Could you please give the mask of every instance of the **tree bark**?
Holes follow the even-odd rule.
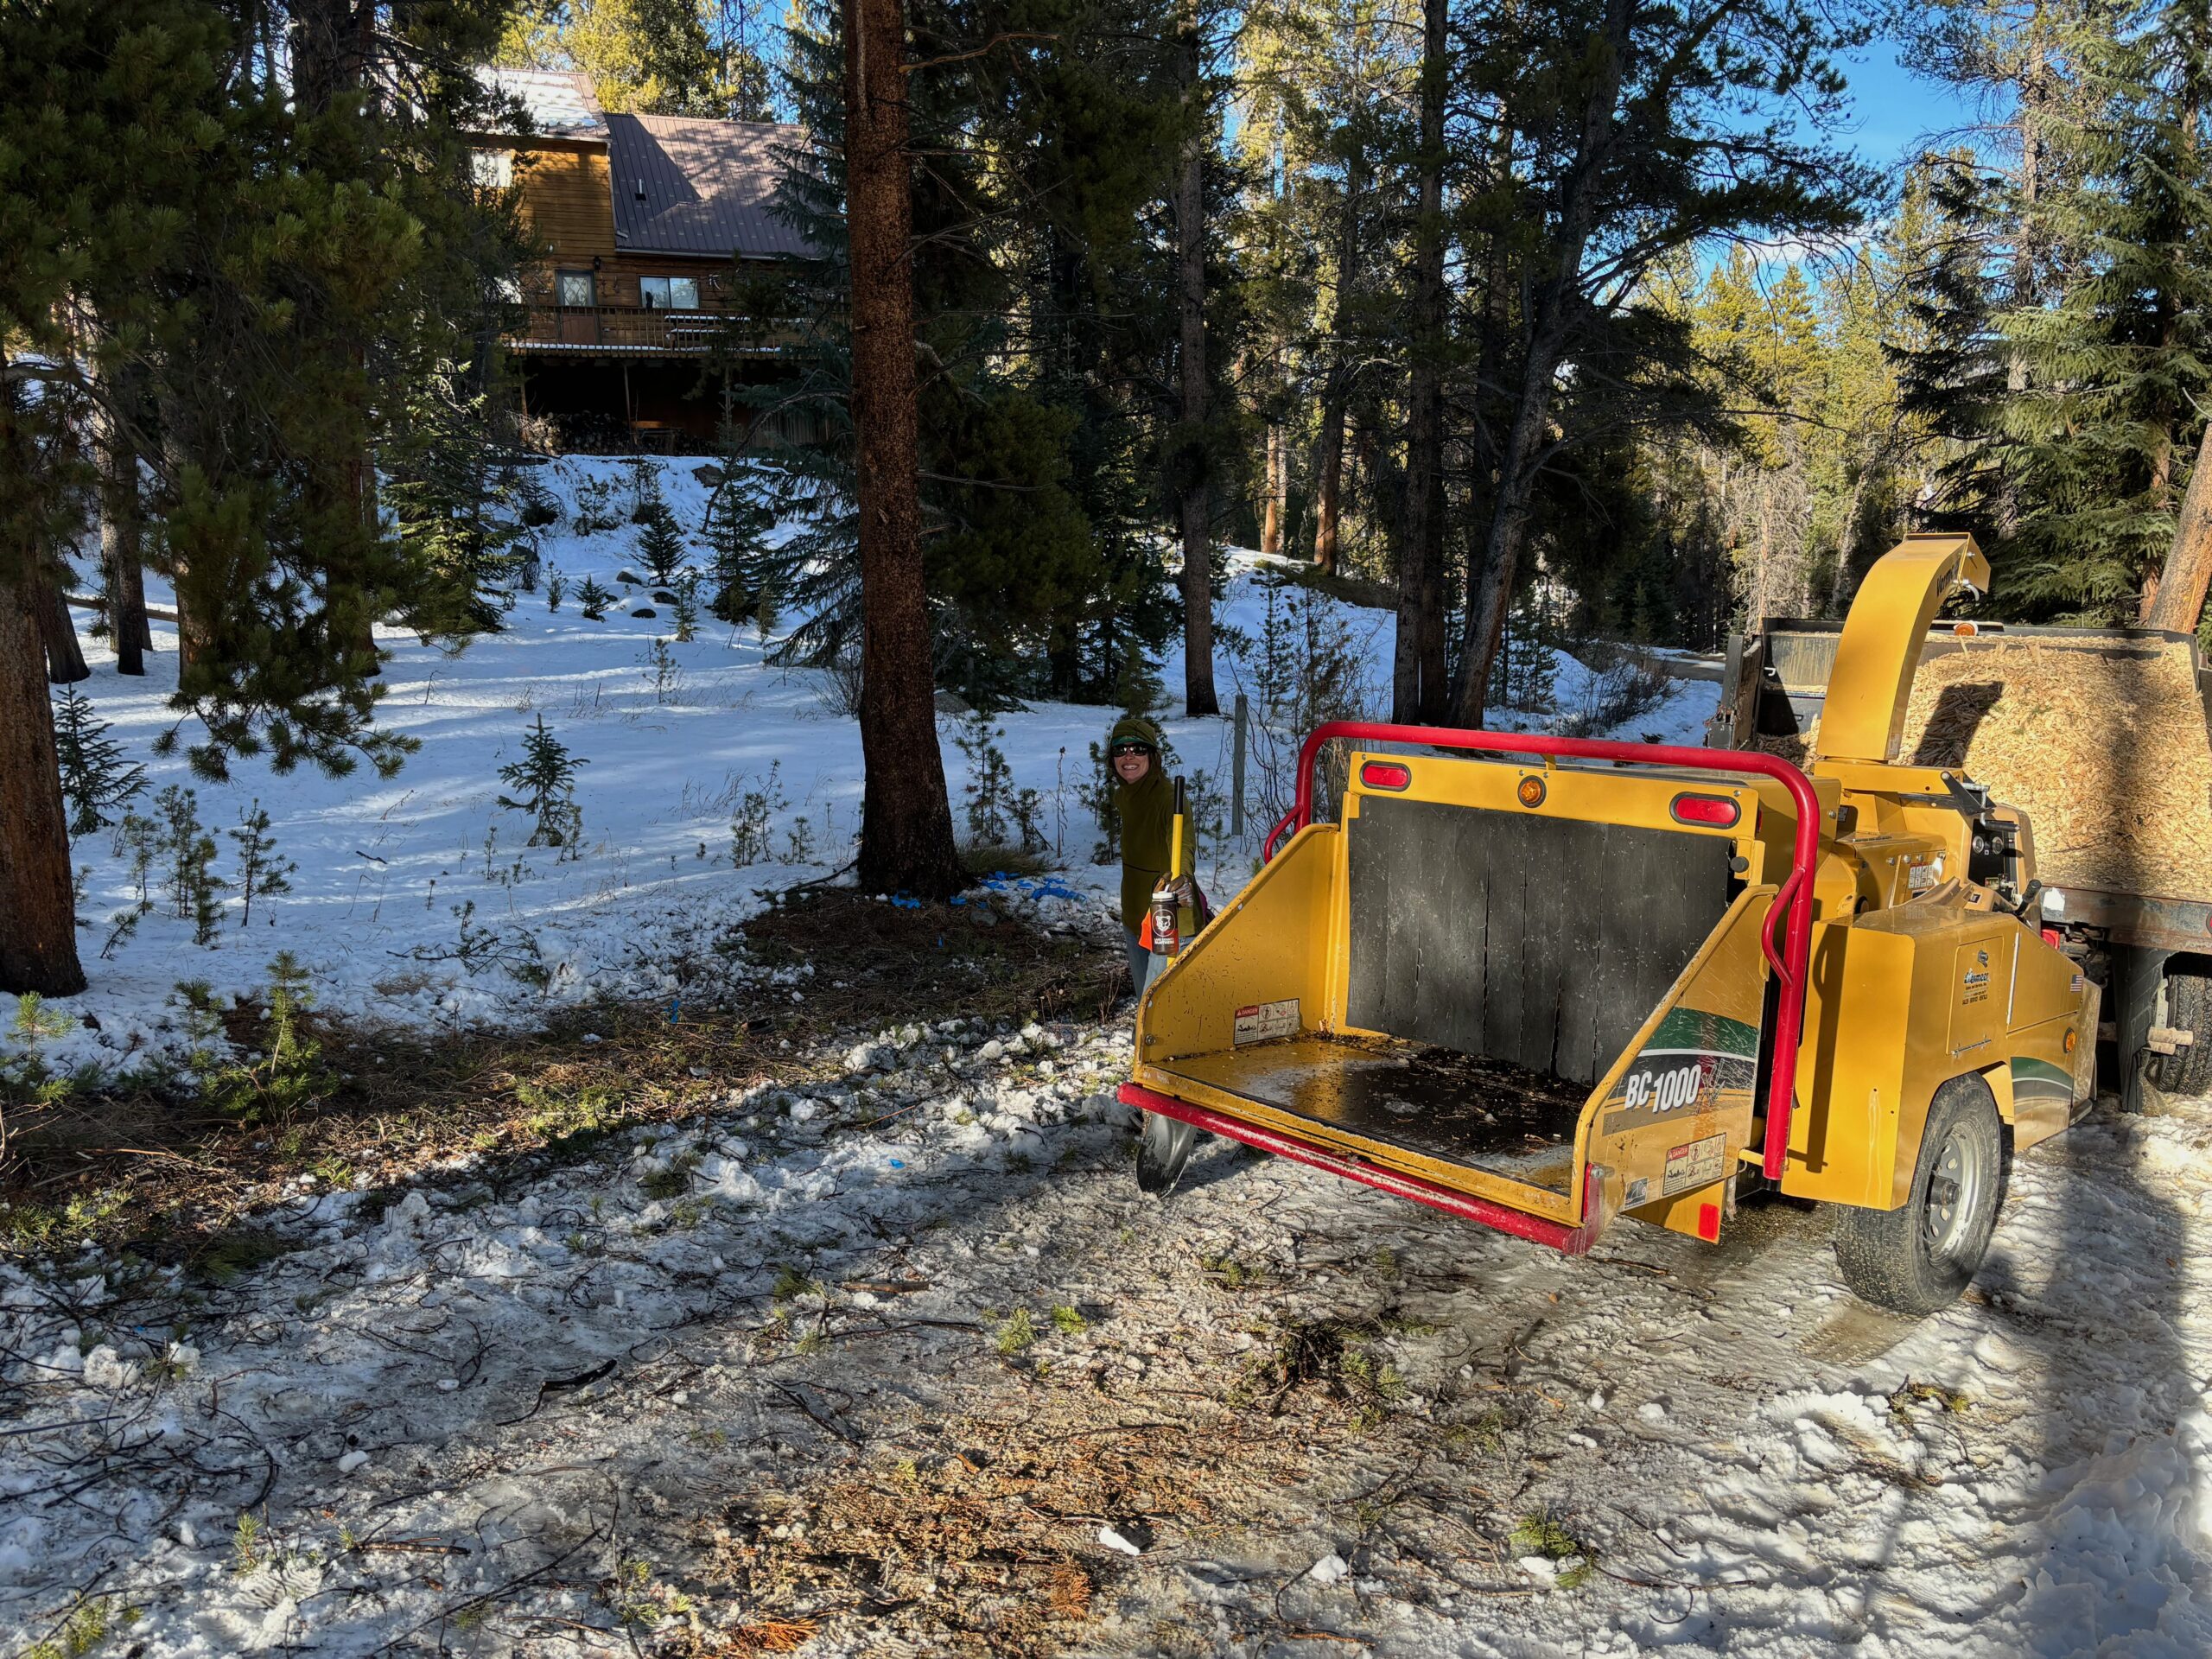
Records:
[[[45,656],[47,681],[54,684],[74,683],[89,678],[91,672],[75,632],[74,621],[61,587],[49,577],[35,585],[34,601],[35,620]]]
[[[2145,626],[2191,633],[2196,632],[2212,575],[2212,423],[2208,423],[2180,508],[2175,537],[2157,584],[2156,593],[2142,619]]]
[[[1283,518],[1287,499],[1286,437],[1280,423],[1270,422],[1266,428],[1265,497],[1260,550],[1269,556],[1280,556],[1283,537]]]
[[[0,813],[0,992],[59,996],[81,992],[86,984],[77,951],[68,843],[37,611],[48,607],[44,585],[20,582],[13,588],[0,587],[0,798],[8,804]]]
[[[1176,201],[1180,340],[1181,492],[1179,513],[1183,564],[1181,588],[1185,604],[1185,714],[1192,716],[1217,715],[1219,709],[1213,673],[1210,548],[1210,478],[1204,442],[1209,402],[1205,359],[1204,173],[1206,135],[1203,108],[1201,44],[1194,3],[1185,11],[1181,58],[1188,132]]]
[[[1442,186],[1447,43],[1445,0],[1424,0],[1424,40],[1421,78],[1419,129],[1420,156],[1409,372],[1406,505],[1401,543],[1393,717],[1402,722],[1436,723],[1446,717],[1449,701],[1446,669],[1444,604],[1443,354],[1446,341]]]
[[[101,420],[99,458],[101,466],[100,528],[107,619],[121,674],[143,676],[143,654],[152,645],[143,594],[142,542],[143,518],[139,497],[137,454],[123,434],[121,422],[111,412]]]
[[[300,0],[290,8],[291,54],[296,106],[302,114],[324,115],[341,94],[358,90],[369,84],[376,58],[378,7],[375,0]],[[368,422],[360,423],[359,443],[332,472],[321,463],[311,468],[308,487],[311,493],[340,511],[371,539],[380,535]],[[365,678],[379,678],[382,670],[373,628],[383,609],[377,593],[362,586],[331,603],[327,620],[331,646]],[[308,337],[327,337],[334,332],[323,296],[312,291],[307,297]],[[366,346],[355,337],[342,346],[357,372],[366,363]]]
[[[1338,235],[1330,361],[1325,383],[1319,446],[1314,563],[1324,571],[1333,575],[1339,567],[1338,544],[1347,409],[1351,391],[1351,348],[1346,335],[1348,298],[1356,278],[1359,248],[1358,205],[1363,185],[1363,156],[1355,144],[1346,158],[1345,198]]]
[[[860,721],[864,764],[864,795],[858,874],[863,889],[943,899],[962,887],[936,723],[931,646],[919,537],[917,382],[911,251],[912,209],[903,0],[843,0],[849,244],[851,276],[852,410],[857,442],[858,539],[863,609]]]

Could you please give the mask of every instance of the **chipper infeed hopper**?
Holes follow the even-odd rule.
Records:
[[[1135,1070],[1121,1098],[1149,1114],[1139,1173],[1154,1190],[1171,1184],[1198,1129],[1227,1136],[1569,1253],[1583,1253],[1620,1213],[1710,1241],[1750,1183],[1849,1205],[1864,1226],[1839,1225],[1839,1257],[1860,1294],[1918,1312],[1949,1299],[1979,1263],[1993,1223],[2004,1153],[2061,1129],[2088,1091],[2096,994],[2034,925],[2031,846],[2024,823],[1949,775],[1889,764],[1916,646],[1945,590],[1982,566],[1970,543],[1901,547],[1871,574],[1852,616],[1874,741],[1831,714],[1840,750],[1804,769],[1762,753],[1357,722],[1324,725],[1302,747],[1296,803],[1270,838],[1263,869],[1153,982],[1139,1005]],[[1315,821],[1315,765],[1332,739],[1355,744],[1338,823]]]

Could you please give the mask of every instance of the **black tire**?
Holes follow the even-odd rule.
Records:
[[[1189,1160],[1198,1133],[1194,1125],[1158,1113],[1145,1112],[1137,1160],[1137,1181],[1141,1191],[1153,1194],[1165,1194],[1173,1187]]]
[[[1916,1316],[1936,1312],[1957,1299],[1985,1258],[2004,1189],[2003,1139],[1999,1115],[1987,1085],[1978,1077],[1964,1077],[1943,1084],[1930,1104],[1908,1201],[1894,1211],[1851,1208],[1840,1211],[1834,1240],[1844,1281],[1855,1295],[1872,1304]]]
[[[2212,977],[2198,971],[2182,969],[2169,972],[2164,980],[2164,1025],[2192,1033],[2196,1041],[2169,1054],[2149,1053],[2145,1060],[2145,1077],[2160,1093],[2193,1096],[2212,1092]]]

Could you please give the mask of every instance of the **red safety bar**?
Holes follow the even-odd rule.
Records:
[[[1586,1254],[1596,1237],[1599,1223],[1598,1181],[1587,1179],[1582,1225],[1573,1227],[1339,1154],[1308,1141],[1177,1099],[1131,1083],[1122,1085],[1117,1096],[1123,1103],[1191,1123],[1198,1128],[1440,1210],[1496,1230],[1573,1255]]]
[[[1761,936],[1761,948],[1780,985],[1762,1168],[1769,1179],[1781,1179],[1789,1137],[1796,1071],[1808,975],[1812,912],[1811,893],[1818,855],[1820,808],[1810,782],[1801,769],[1774,756],[1751,752],[1362,721],[1331,721],[1316,728],[1300,748],[1295,803],[1271,830],[1263,849],[1263,859],[1271,860],[1283,837],[1311,824],[1315,761],[1322,744],[1337,739],[1765,775],[1782,782],[1796,804],[1796,820],[1790,873],[1779,887]],[[1778,954],[1772,942],[1773,919],[1783,916],[1787,931]]]

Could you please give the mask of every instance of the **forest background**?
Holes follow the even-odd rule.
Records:
[[[1998,572],[1988,609],[2014,620],[2195,626],[2204,587],[2201,550],[2158,606],[2203,428],[2205,8],[1957,3],[1904,12],[1762,0],[1667,5],[1177,0],[913,0],[912,113],[929,158],[916,175],[918,308],[928,359],[922,436],[939,670],[971,694],[1133,701],[1146,652],[1191,619],[1162,601],[1169,527],[1189,565],[1237,542],[1392,588],[1400,610],[1396,715],[1473,721],[1501,685],[1507,637],[1600,635],[1706,650],[1758,617],[1840,614],[1865,565],[1909,530],[1972,530]],[[609,107],[800,120],[811,142],[791,159],[791,212],[832,249],[842,115],[837,14],[802,3],[772,18],[734,0],[554,0],[510,21],[505,62],[583,69]],[[833,317],[839,272],[765,310]],[[842,344],[824,343],[811,391],[837,404]],[[1206,652],[1192,651],[1188,705],[1211,703]]]

